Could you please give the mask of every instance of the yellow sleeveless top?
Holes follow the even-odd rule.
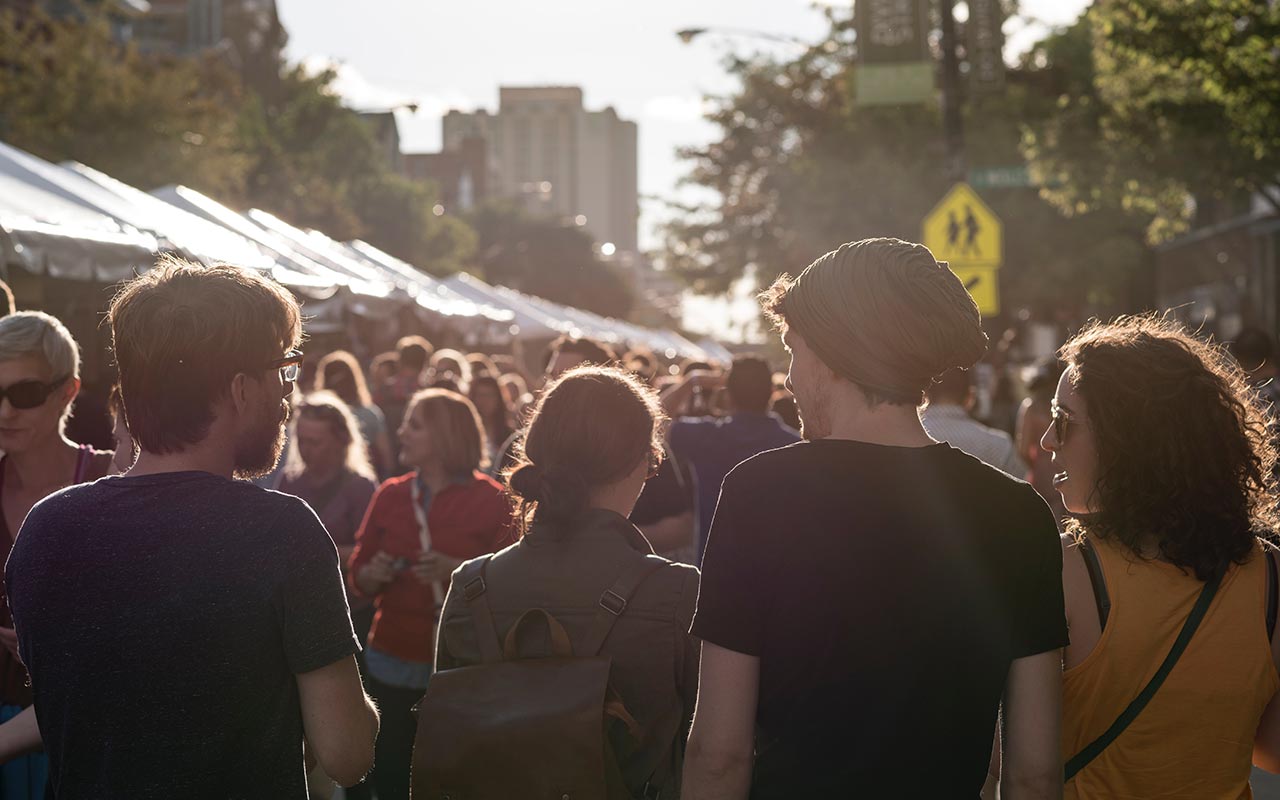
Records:
[[[1230,567],[1207,613],[1181,657],[1151,702],[1118,738],[1064,787],[1066,800],[1184,798],[1188,800],[1248,800],[1253,741],[1262,712],[1280,686],[1266,631],[1266,563],[1260,543],[1247,563]],[[1083,662],[1065,672],[1063,691],[1063,760],[1069,759],[1104,732],[1150,680],[1170,650],[1204,585],[1193,576],[1166,562],[1139,560],[1120,545],[1090,537],[1101,563],[1112,606],[1101,640]]]

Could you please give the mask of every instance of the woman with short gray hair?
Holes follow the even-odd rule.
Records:
[[[67,486],[103,477],[110,466],[112,454],[74,443],[65,437],[66,422],[80,388],[78,345],[65,326],[47,313],[26,311],[0,318],[0,452],[0,559],[7,559],[15,538],[29,510],[43,498]],[[0,706],[0,722],[12,718],[32,702],[26,671],[18,658],[16,641],[6,595],[0,603]],[[47,769],[43,753],[9,761],[0,768],[0,785],[4,785],[3,800],[15,797],[43,798]],[[0,595],[6,590],[0,575]],[[24,787],[15,792],[10,787]]]

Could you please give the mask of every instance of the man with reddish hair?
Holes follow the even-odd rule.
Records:
[[[279,458],[291,392],[302,357],[300,310],[289,292],[252,271],[226,266],[206,268],[166,258],[155,269],[128,282],[112,301],[108,315],[121,384],[123,413],[141,455],[127,473],[53,494],[33,509],[21,530],[6,569],[21,656],[29,668],[42,738],[50,758],[50,790],[55,797],[307,798],[304,752],[340,783],[355,784],[370,767],[378,715],[362,689],[354,657],[359,647],[352,630],[335,547],[313,511],[299,499],[261,489],[243,480],[271,470]]]

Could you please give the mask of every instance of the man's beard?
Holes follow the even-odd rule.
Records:
[[[831,434],[831,423],[829,409],[828,394],[823,387],[816,387],[812,392],[804,392],[806,396],[802,402],[800,394],[795,394],[797,409],[800,417],[801,425],[800,431],[802,438],[808,441],[813,441],[825,438]]]
[[[270,474],[275,468],[281,456],[286,439],[285,424],[289,415],[289,407],[287,403],[280,403],[263,414],[260,422],[242,436],[236,447],[235,455],[234,474],[237,479],[252,480]]]

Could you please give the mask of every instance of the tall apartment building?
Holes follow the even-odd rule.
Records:
[[[618,251],[636,251],[639,207],[638,192],[637,124],[621,119],[611,107],[598,112],[584,110],[582,89],[575,87],[501,87],[498,112],[448,112],[443,121],[443,150],[460,150],[466,137],[480,137],[488,143],[488,194],[535,200],[553,213],[570,218],[585,218],[584,226],[599,243],[611,242]]]

